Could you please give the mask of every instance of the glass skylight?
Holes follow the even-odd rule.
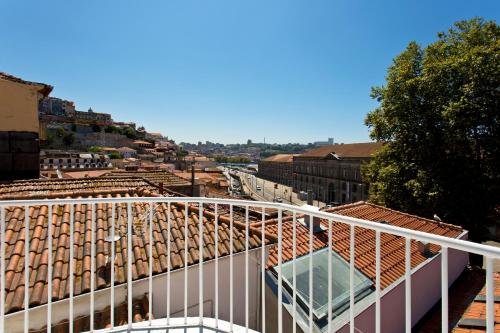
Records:
[[[326,248],[312,253],[313,263],[313,313],[317,320],[321,319],[327,316],[328,300],[328,248]],[[332,265],[332,303],[333,307],[332,312],[343,306],[348,305],[350,297],[349,263],[332,251],[331,255]],[[296,291],[299,304],[308,312],[309,300],[309,269],[310,255],[306,255],[299,258],[295,261],[296,269]],[[354,275],[354,284],[355,300],[371,292],[372,282],[366,276],[356,269]],[[291,294],[293,283],[293,261],[288,261],[282,265],[282,272],[284,284]]]

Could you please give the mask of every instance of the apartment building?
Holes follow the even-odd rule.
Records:
[[[382,147],[382,143],[372,142],[367,143],[337,144],[317,148],[293,157],[293,188],[294,192],[306,191],[311,189],[315,198],[327,203],[345,204],[367,199],[368,195],[368,184],[363,181],[361,174],[361,165],[369,161],[374,152]]]
[[[104,154],[57,151],[42,151],[40,154],[40,167],[42,170],[67,169],[91,169],[108,168],[112,167],[110,158]]]
[[[35,178],[39,178],[39,133],[38,104],[40,99],[47,95],[52,91],[52,87],[46,84],[27,81],[2,72],[0,73],[0,180],[5,180]]]
[[[279,154],[263,159],[258,162],[258,177],[278,183],[289,186],[293,186],[293,169],[292,165],[293,161],[293,157],[299,155],[289,154]]]

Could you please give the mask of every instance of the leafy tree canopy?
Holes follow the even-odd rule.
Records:
[[[436,214],[447,222],[464,226],[470,230],[472,238],[477,238],[484,223],[491,214],[495,205],[500,203],[500,29],[496,22],[476,18],[458,22],[446,32],[438,34],[438,40],[424,48],[412,41],[388,69],[385,86],[372,88],[372,96],[380,105],[366,116],[365,123],[369,128],[371,139],[387,143],[363,169],[363,175],[370,184],[370,197],[372,201],[397,209],[430,217]]]

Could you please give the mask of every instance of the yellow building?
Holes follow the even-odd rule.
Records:
[[[48,95],[52,90],[51,86],[46,84],[26,81],[8,74],[0,72],[0,180],[35,178],[39,178],[39,133],[38,104],[41,98]]]

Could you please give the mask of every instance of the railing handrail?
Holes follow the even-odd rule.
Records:
[[[331,219],[339,222],[398,236],[426,242],[454,249],[490,257],[496,259],[500,259],[500,248],[488,245],[476,243],[471,241],[443,236],[405,228],[361,219],[323,211],[312,211],[310,209],[283,203],[244,200],[198,197],[113,197],[109,198],[81,198],[9,200],[0,201],[0,207],[35,205],[62,205],[74,203],[87,204],[134,203],[132,202],[153,203],[192,203],[221,204],[264,208],[279,209],[286,211],[292,211],[328,220]]]

